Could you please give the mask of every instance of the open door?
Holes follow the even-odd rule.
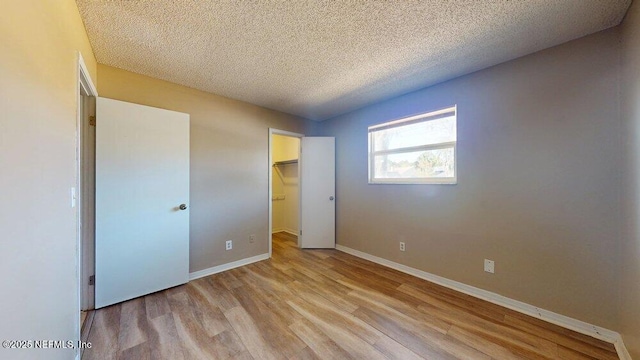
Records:
[[[188,282],[189,250],[189,211],[187,207],[189,199],[189,115],[181,113],[103,98],[97,98],[96,149],[96,168],[95,227],[96,231],[95,258],[95,307],[99,308]]]
[[[301,248],[335,248],[335,137],[303,137],[301,141],[300,178],[300,234],[299,243]]]

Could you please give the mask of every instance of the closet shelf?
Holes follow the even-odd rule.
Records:
[[[298,159],[291,159],[293,160],[278,161],[274,162],[273,166],[275,167],[276,166],[292,164],[296,164],[298,163]]]

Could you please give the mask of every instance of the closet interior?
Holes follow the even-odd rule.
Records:
[[[295,137],[274,134],[272,138],[272,159],[273,163],[272,180],[272,233],[285,232],[297,236],[299,231],[299,161],[300,139]]]

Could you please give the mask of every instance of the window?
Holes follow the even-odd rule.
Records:
[[[456,175],[456,106],[448,108],[397,120],[369,127],[369,183],[376,184],[380,183],[405,184],[455,184],[457,180]]]

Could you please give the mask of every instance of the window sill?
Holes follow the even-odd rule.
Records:
[[[457,185],[457,179],[448,179],[436,180],[432,179],[426,180],[418,180],[414,179],[406,180],[392,179],[387,180],[369,180],[367,184],[374,185]]]

